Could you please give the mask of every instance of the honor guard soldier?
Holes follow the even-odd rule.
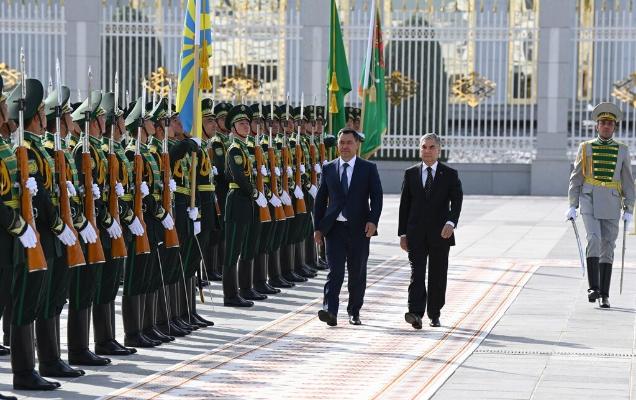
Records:
[[[170,315],[170,321],[161,321],[160,328],[165,334],[170,329],[170,335],[179,337],[187,335],[200,327],[190,319],[191,303],[193,301],[184,289],[185,261],[189,255],[188,243],[193,240],[194,235],[199,233],[201,229],[201,223],[198,205],[190,208],[191,198],[191,154],[198,151],[201,146],[201,138],[189,137],[190,133],[185,131],[176,111],[171,117],[170,131],[174,133],[175,139],[170,146],[169,152],[172,176],[176,183],[176,189],[174,193],[174,199],[175,221],[180,244],[180,254],[178,268],[171,271],[165,279],[169,289]]]
[[[212,99],[202,99],[202,124],[203,134],[202,151],[206,152],[211,165],[212,171],[210,175],[210,186],[213,198],[214,217],[209,211],[207,216],[203,214],[203,226],[208,218],[214,218],[215,225],[215,229],[211,231],[210,238],[210,245],[203,247],[204,257],[204,264],[207,269],[207,278],[213,281],[222,281],[222,272],[220,268],[219,253],[219,247],[222,240],[222,214],[221,203],[218,197],[217,186],[217,180],[219,172],[218,168],[215,164],[216,155],[214,147],[222,149],[224,158],[226,145],[217,135],[220,129],[214,111],[214,103]],[[227,195],[227,190],[225,190],[223,195]],[[202,230],[207,229],[202,226]],[[215,141],[221,142],[215,144]]]
[[[0,176],[4,177],[0,183],[0,250],[4,256],[0,259],[0,314],[6,309],[3,323],[11,322],[11,316],[10,312],[13,300],[15,309],[19,312],[19,298],[14,296],[26,295],[28,300],[33,302],[38,293],[29,294],[28,290],[37,288],[30,287],[12,290],[12,286],[14,274],[21,282],[36,283],[41,280],[45,272],[39,272],[27,273],[25,262],[25,248],[35,248],[37,241],[36,233],[30,225],[25,222],[20,213],[19,190],[16,186],[20,179],[17,160],[12,148],[10,141],[0,137]],[[3,80],[0,75],[0,126],[6,126],[9,119],[9,113],[3,88]],[[49,386],[54,384],[38,377],[31,366],[30,372],[34,375],[27,381],[33,385],[32,389],[40,389],[37,383]],[[33,342],[29,343],[24,342],[23,348],[28,346],[31,350],[30,357],[33,358]],[[8,349],[1,347],[3,356],[9,354]],[[27,325],[31,330],[33,317],[26,317],[31,320]],[[7,399],[16,398],[0,395],[0,398]],[[22,355],[16,354],[12,357],[25,357]],[[13,335],[20,334],[16,329]],[[34,275],[32,280],[27,275]],[[16,347],[15,351],[23,350]]]
[[[229,148],[227,153],[225,171],[229,181],[229,191],[227,196],[225,221],[226,227],[226,263],[223,278],[224,306],[249,307],[253,305],[252,301],[244,299],[238,292],[237,277],[237,262],[247,242],[247,235],[254,220],[254,213],[258,211],[254,203],[260,207],[267,206],[267,201],[263,193],[257,192],[253,178],[252,169],[246,143],[247,138],[250,133],[250,119],[248,106],[243,105],[233,106],[226,118],[226,125],[232,129],[233,141]],[[238,271],[239,275],[246,272]]]
[[[54,187],[54,162],[42,144],[42,138],[45,133],[46,121],[43,100],[44,91],[41,83],[34,79],[26,79],[26,97],[24,101],[24,145],[27,149],[29,175],[38,184],[33,188],[28,184],[34,195],[32,199],[35,220],[47,266],[53,266],[55,258],[61,254],[61,245],[73,246],[77,239],[71,230],[59,216],[56,206],[57,198]],[[13,284],[14,290],[12,294],[11,360],[14,377],[13,382],[14,390],[52,390],[60,387],[60,383],[44,380],[34,369],[35,360],[34,351],[33,323],[42,307],[47,308],[46,300],[51,299],[51,295],[40,295],[47,290],[42,284],[49,281],[53,268],[49,268],[46,272],[28,272],[26,265],[22,264],[14,270]],[[21,98],[22,83],[14,89],[8,101],[10,118],[19,122],[19,102]],[[56,334],[47,332],[47,336]]]
[[[72,270],[69,297],[68,341],[69,351],[69,360],[72,365],[90,365],[97,366],[110,364],[110,359],[95,354],[89,348],[91,309],[94,297],[100,291],[104,272],[105,253],[104,248],[111,249],[111,241],[122,237],[121,226],[111,215],[102,197],[108,178],[108,167],[106,155],[102,150],[102,135],[105,129],[105,111],[101,106],[103,94],[95,89],[72,114],[73,121],[85,128],[80,141],[73,150],[74,159],[79,171],[81,185],[80,192],[83,197],[84,214],[90,223],[100,232],[96,241],[91,238],[84,242],[86,249],[85,253],[87,266]]]
[[[135,197],[133,204],[135,214],[146,227],[146,238],[138,241],[141,245],[144,241],[144,249],[134,240],[129,248],[124,281],[124,294],[122,301],[125,335],[124,345],[132,347],[154,347],[160,345],[163,341],[146,336],[142,330],[146,295],[151,292],[154,273],[158,273],[156,269],[158,244],[163,240],[163,228],[172,229],[174,222],[171,216],[161,205],[161,178],[159,168],[147,145],[148,141],[154,134],[154,124],[150,119],[156,110],[146,113],[145,99],[138,99],[132,110],[126,119],[126,126],[132,138],[126,149],[126,155],[129,160],[134,163],[135,177]]]
[[[305,154],[307,171],[303,176],[303,190],[309,196],[305,196],[307,201],[307,212],[309,216],[306,222],[306,235],[304,240],[305,250],[305,262],[309,268],[313,270],[324,269],[318,264],[317,259],[316,244],[313,237],[314,228],[313,225],[313,210],[314,202],[318,189],[319,175],[322,171],[319,158],[315,132],[317,127],[315,111],[315,106],[305,106],[304,113],[305,119],[301,137]]]
[[[270,213],[276,219],[271,229],[271,233],[263,233],[263,237],[271,236],[269,245],[267,262],[268,278],[268,284],[275,288],[290,288],[295,286],[294,282],[289,282],[283,277],[281,267],[281,258],[280,254],[282,245],[284,244],[287,227],[287,216],[283,208],[281,170],[282,166],[280,156],[280,149],[282,146],[282,141],[276,141],[280,128],[279,117],[270,104],[263,107],[263,116],[268,125],[268,135],[263,138],[262,143],[262,147],[266,157],[269,168],[269,175],[266,180],[271,191],[270,203],[274,208],[270,207]]]
[[[121,224],[124,243],[130,243],[135,237],[144,235],[144,229],[139,220],[133,213],[132,204],[132,191],[133,187],[132,166],[126,156],[121,142],[126,133],[124,111],[115,105],[115,95],[112,91],[103,95],[101,106],[105,111],[106,127],[102,141],[102,151],[107,154],[108,162],[108,185],[106,185],[105,196],[110,210],[112,201],[118,209],[119,220]],[[121,257],[121,251],[117,254],[112,254],[118,251],[116,245],[104,249],[106,260],[94,300],[93,311],[93,317],[95,348],[95,354],[102,355],[125,356],[137,353],[136,348],[129,348],[124,346],[116,340],[115,308],[115,301],[124,270],[126,257]]]
[[[573,171],[571,175],[568,194],[570,206],[566,214],[567,219],[575,220],[579,206],[587,234],[587,246],[586,250],[588,282],[588,301],[593,302],[600,298],[602,308],[610,308],[609,293],[615,245],[619,230],[619,221],[623,210],[622,218],[625,224],[632,222],[635,196],[634,183],[631,167],[631,156],[627,146],[613,139],[615,131],[622,116],[620,109],[612,103],[600,103],[593,109],[592,116],[597,123],[596,128],[598,135],[595,139],[583,142],[579,147]]]

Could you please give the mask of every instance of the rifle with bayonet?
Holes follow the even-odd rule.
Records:
[[[133,209],[135,217],[138,219],[144,231],[143,235],[139,236],[135,236],[135,250],[137,255],[150,253],[150,246],[143,214],[143,197],[141,191],[144,162],[143,157],[141,154],[141,133],[143,128],[146,98],[145,85],[145,80],[142,86],[142,98],[141,111],[137,125],[137,136],[135,145],[134,162],[133,166],[135,181],[135,190],[133,202]]]
[[[279,196],[278,183],[278,178],[275,172],[277,168],[278,162],[275,152],[274,146],[273,129],[274,114],[274,110],[273,99],[272,101],[270,111],[269,140],[268,153],[268,157],[270,168],[270,182],[271,190],[274,195]],[[286,215],[284,207],[274,207],[274,216],[275,220],[281,221],[286,219]]]
[[[162,205],[166,213],[169,213],[172,217],[172,194],[170,190],[169,185],[171,179],[170,160],[168,149],[168,141],[170,125],[170,121],[172,116],[172,110],[171,106],[172,102],[172,84],[169,80],[168,89],[168,98],[167,115],[164,122],[165,129],[162,144],[162,151],[161,155],[163,170],[163,174],[162,179],[163,183],[162,200]],[[164,243],[167,248],[179,247],[179,241],[175,224],[171,230],[164,229]]]
[[[26,254],[28,271],[31,272],[47,269],[47,265],[39,235],[36,228],[34,217],[31,195],[26,183],[29,177],[28,158],[27,149],[24,142],[24,112],[26,104],[26,74],[24,49],[21,48],[20,55],[21,83],[21,95],[18,101],[19,119],[19,124],[16,143],[16,155],[20,177],[19,178],[20,187],[21,191],[20,196],[20,206],[22,217],[33,229],[37,237],[37,242],[34,248],[26,248]]]
[[[109,165],[109,186],[108,209],[111,216],[120,226],[119,199],[116,191],[117,179],[119,175],[119,162],[115,153],[114,144],[114,138],[117,122],[117,118],[119,90],[118,74],[116,71],[114,81],[114,120],[111,126],[111,132],[109,140],[108,167]],[[115,259],[127,257],[126,243],[123,234],[117,238],[111,240],[111,256]]]
[[[303,154],[301,142],[301,125],[303,120],[304,114],[304,95],[301,94],[300,118],[300,122],[297,130],[297,137],[295,149],[295,174],[294,178],[296,187],[300,189],[302,186],[302,176],[301,169]],[[306,213],[306,206],[304,198],[296,198],[296,205],[295,209],[297,214],[298,213],[302,214]]]
[[[290,167],[290,156],[289,149],[287,144],[286,135],[284,128],[283,129],[282,140],[283,140],[281,152],[282,164],[283,167],[281,176],[282,184],[283,191],[289,195],[289,179],[288,170]],[[287,218],[296,216],[292,205],[284,205],[283,207]],[[286,113],[285,117],[287,122],[289,125],[289,95],[287,96]],[[282,127],[282,120],[281,125]]]
[[[75,237],[79,236],[74,228],[69,196],[67,189],[67,168],[65,151],[62,147],[61,140],[62,95],[61,76],[59,60],[56,60],[56,81],[57,103],[55,108],[56,122],[56,132],[54,135],[54,154],[56,174],[58,179],[59,201],[59,209],[60,217],[72,232]],[[81,246],[80,241],[76,240],[74,245],[66,247],[67,264],[69,268],[87,264]]]
[[[259,193],[264,193],[264,177],[261,170],[264,166],[264,157],[262,149],[259,142],[260,134],[260,124],[257,124],[257,132],[254,145],[254,154],[256,162],[256,168],[257,172],[256,181],[256,186]],[[259,216],[260,222],[270,222],[272,218],[267,204],[263,207],[259,207]],[[262,103],[259,103],[259,111],[262,118]]]
[[[319,162],[316,158],[315,132],[316,120],[316,108],[315,104],[317,99],[314,96],[313,115],[313,119],[311,122],[311,139],[309,142],[309,150],[311,173],[310,175],[311,185],[318,187],[318,180],[317,173],[315,169],[315,165]]]
[[[92,96],[91,89],[92,73],[90,65],[88,71],[88,89],[87,108],[85,112],[85,129],[82,138],[82,170],[84,177],[84,213],[87,220],[92,225],[96,232],[99,232],[97,228],[95,210],[95,201],[92,190],[93,184],[93,180],[92,161],[90,151],[89,137],[90,131],[90,124],[91,116],[93,112],[92,107]],[[94,264],[105,262],[105,257],[99,233],[94,243],[86,243],[87,251],[87,263]]]

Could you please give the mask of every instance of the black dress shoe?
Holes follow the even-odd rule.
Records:
[[[420,316],[416,314],[411,312],[407,312],[404,317],[406,322],[410,324],[415,329],[422,329],[422,320]]]
[[[602,296],[600,307],[601,308],[610,308],[610,305],[608,296]]]
[[[314,278],[317,274],[314,273],[307,269],[303,266],[302,266],[295,268],[294,271],[296,274],[300,276],[308,279],[310,278]]]
[[[202,317],[202,316],[195,312],[191,314],[191,316],[194,321],[201,326],[206,327],[214,326],[214,322],[206,319]]]
[[[41,377],[35,370],[30,370],[32,371],[21,372],[13,374],[13,390],[54,390],[60,387],[62,385],[59,382],[49,381]]]
[[[243,299],[241,296],[237,296],[233,298],[224,298],[224,306],[237,307],[251,307],[255,304],[251,301]]]
[[[0,356],[3,356],[10,355],[10,349],[1,345],[0,346]]]
[[[17,400],[17,398],[13,396],[7,396],[0,394],[0,400]]]
[[[267,298],[267,296],[258,292],[252,288],[249,289],[239,290],[239,294],[243,299],[248,300],[260,301],[268,299]]]
[[[254,289],[258,292],[266,295],[270,295],[277,294],[281,292],[280,289],[277,289],[271,286],[266,282],[260,282],[254,284]]]
[[[126,347],[143,348],[150,348],[158,346],[155,341],[151,341],[140,333],[138,333],[134,335],[126,335],[124,339],[124,344]]]
[[[154,327],[153,327],[143,330],[143,335],[147,338],[163,343],[167,343],[175,340],[175,338],[174,337],[169,335],[165,335]]]
[[[337,317],[333,314],[325,310],[321,310],[318,312],[318,316],[321,322],[326,322],[328,326],[337,326]]]
[[[125,347],[120,344],[115,340],[110,340],[103,343],[95,343],[95,353],[98,355],[123,356],[131,355],[136,353],[138,351],[134,348],[129,348]]]
[[[350,315],[349,318],[349,323],[352,325],[362,325],[361,321],[359,317],[360,316],[354,315]]]
[[[291,288],[295,286],[295,284],[286,280],[280,276],[274,278],[270,278],[268,282],[272,287],[277,288]]]
[[[180,328],[190,332],[194,331],[199,329],[198,325],[192,324],[190,318],[186,316],[187,317],[178,317],[174,319],[174,321]]]
[[[288,281],[290,282],[294,282],[298,283],[307,282],[308,278],[302,277],[293,272],[289,271],[287,272],[282,274],[283,278]]]
[[[190,333],[190,331],[185,331],[180,328],[177,326],[171,321],[167,323],[162,325],[158,326],[159,331],[166,335],[176,337],[183,337]]]
[[[588,289],[588,300],[590,303],[594,303],[598,299],[601,297],[599,291],[595,289]]]
[[[85,375],[85,371],[79,369],[75,369],[69,366],[67,363],[60,359],[58,359],[51,362],[44,363],[40,361],[39,367],[39,371],[41,376],[50,377],[66,377],[70,378],[77,377]]]
[[[101,357],[87,349],[77,352],[69,352],[68,356],[70,365],[100,366],[108,365],[112,362],[109,358]]]
[[[430,320],[429,326],[434,327],[440,327],[441,325],[439,318],[434,318]]]

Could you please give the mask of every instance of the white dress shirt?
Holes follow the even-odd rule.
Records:
[[[351,180],[354,166],[355,164],[356,158],[355,154],[352,159],[347,162],[345,162],[349,165],[346,172],[347,174],[347,179],[349,187],[351,186]],[[341,179],[344,168],[343,165],[345,161],[340,157],[338,161],[338,170],[339,182]],[[342,211],[335,220],[345,222],[348,220],[342,215]]]

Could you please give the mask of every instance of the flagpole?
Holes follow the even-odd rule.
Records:
[[[365,114],[365,110],[367,91],[367,87],[370,77],[372,79],[370,69],[371,69],[373,48],[375,44],[375,30],[376,4],[376,0],[372,0],[371,14],[370,19],[369,44],[368,42],[367,54],[365,62],[365,66],[362,84],[362,96],[361,119],[361,131],[364,132]]]
[[[193,112],[194,110],[191,132],[191,137],[199,137],[198,126],[198,112],[197,107],[200,108],[199,95],[199,91],[200,81],[199,83],[200,65],[199,55],[200,49],[200,31],[201,9],[201,0],[195,0],[195,10],[194,55],[194,71],[193,94]],[[197,151],[193,151],[191,154],[191,177],[190,181],[191,185],[190,190],[190,207],[193,208],[196,206],[196,189]]]

